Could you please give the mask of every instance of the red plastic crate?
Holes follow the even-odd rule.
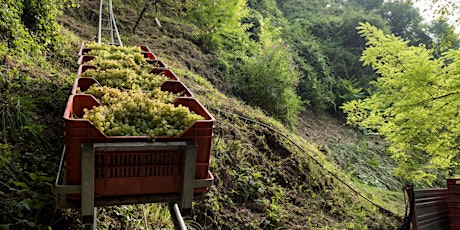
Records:
[[[80,49],[79,50],[78,55],[81,56],[89,52],[91,49],[87,48],[85,48],[85,44],[84,41],[81,45]]]
[[[153,60],[149,60],[151,59],[147,60],[147,63],[149,63],[155,66],[161,67],[163,68],[167,68],[166,64],[162,61],[157,59]]]
[[[77,77],[81,77],[81,73],[82,75],[86,70],[90,69],[97,70],[97,67],[93,65],[81,64],[83,65],[80,65],[77,71]]]
[[[81,119],[77,119],[72,116],[83,117],[83,108],[91,108],[100,104],[92,95],[80,94],[70,96],[64,113],[66,154],[65,160],[66,164],[66,184],[71,185],[76,185],[81,184],[81,143],[102,143],[125,142],[151,142],[152,140],[147,136],[107,136],[94,127],[89,120]],[[204,117],[204,120],[196,121],[180,135],[175,137],[156,137],[154,142],[189,141],[194,141],[197,146],[196,168],[195,179],[205,179],[209,178],[208,172],[213,134],[214,118],[196,99],[188,97],[180,97],[172,104],[186,106],[192,111]],[[147,183],[151,182],[142,182],[142,179],[134,177],[125,177],[111,182],[108,188],[105,184],[106,192],[104,195],[118,195],[116,186],[122,183]],[[170,190],[177,189],[175,183],[166,186],[172,186],[169,188],[155,188],[160,186],[152,186],[159,191],[145,191],[145,193],[161,193],[163,189]],[[207,188],[199,188],[194,190],[197,193],[205,192]],[[168,180],[172,178],[164,178],[160,180]],[[98,184],[96,187],[103,186]]]
[[[145,58],[151,59],[154,60],[158,58],[152,53],[148,46],[142,45],[140,47],[142,51],[141,53],[143,54]]]
[[[101,86],[101,84],[95,79],[93,78],[79,77],[75,79],[72,89],[71,94],[77,94],[77,88],[80,88],[81,92],[82,92],[86,91],[89,87],[95,84],[99,85],[97,86]]]
[[[183,153],[177,150],[165,150],[161,151],[124,152],[95,152],[95,196],[125,195],[136,194],[171,193],[180,193],[181,191],[183,168]]]
[[[460,192],[460,179],[446,179],[447,183],[447,187],[448,191]]]
[[[144,57],[145,58],[153,60],[156,60],[157,59],[156,55],[151,52],[141,52],[141,53]]]
[[[193,95],[190,91],[182,82],[174,80],[170,80],[165,82],[160,87],[162,91],[168,91],[176,94],[180,92],[181,96],[193,97]],[[85,92],[88,88],[94,84],[101,86],[101,85],[96,79],[92,78],[78,77],[80,78],[76,78],[71,92],[73,94],[77,94],[77,88],[80,88],[81,92]]]
[[[151,52],[150,48],[149,47],[145,45],[141,45],[140,47],[143,52]]]
[[[77,63],[79,65],[81,65],[92,60],[96,58],[95,56],[87,55],[81,55],[78,60]]]
[[[178,80],[177,76],[174,73],[174,72],[169,69],[162,67],[159,67],[155,68],[151,71],[149,72],[152,74],[163,74],[169,78],[173,80]]]

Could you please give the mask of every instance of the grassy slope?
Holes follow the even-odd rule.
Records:
[[[130,30],[137,14],[121,5],[116,12],[118,24],[125,45],[148,45],[162,61],[168,64],[191,89],[202,103],[213,113],[216,119],[215,137],[211,162],[211,170],[216,178],[216,182],[210,193],[210,200],[195,203],[194,214],[195,219],[209,229],[255,229],[264,228],[307,229],[315,228],[352,229],[394,229],[399,222],[396,218],[381,214],[377,209],[352,192],[332,177],[321,167],[310,159],[310,155],[318,160],[326,169],[335,173],[349,183],[353,183],[351,178],[359,178],[360,182],[353,186],[372,199],[380,200],[395,212],[401,214],[402,194],[389,192],[365,184],[393,188],[397,187],[397,182],[385,175],[370,172],[386,172],[391,166],[384,163],[386,159],[379,156],[379,147],[371,148],[372,155],[368,156],[367,146],[360,143],[373,143],[361,138],[349,138],[350,134],[359,136],[348,129],[336,128],[336,132],[324,132],[326,127],[334,129],[330,122],[313,122],[322,118],[318,117],[311,119],[312,114],[303,114],[298,130],[291,131],[259,110],[246,105],[242,102],[218,92],[226,90],[214,76],[213,61],[212,56],[204,54],[188,39],[191,29],[178,18],[169,18],[151,10],[142,21],[137,35],[133,35]],[[148,205],[141,206],[100,209],[99,214],[100,226],[118,228],[141,228],[146,222],[157,227],[171,227],[171,222],[158,220],[159,217],[168,217],[163,208]],[[81,7],[61,16],[60,22],[73,33],[80,35],[79,42],[96,40],[96,2],[80,1]],[[279,134],[263,126],[245,121],[240,115],[269,124],[302,147],[305,151],[301,150]],[[76,65],[69,64],[61,67],[63,71],[76,72]],[[153,16],[159,17],[163,28],[153,27]],[[67,218],[76,217],[75,213],[66,213]],[[59,119],[61,114],[57,113],[53,120]],[[363,178],[367,175],[372,175],[373,179]],[[312,127],[319,124],[323,125],[318,128]],[[79,47],[75,46],[74,54]],[[75,78],[73,74],[67,78]]]
[[[41,62],[35,57],[29,57],[15,58],[7,53],[0,54],[0,109],[2,118],[10,119],[7,131],[0,142],[0,229],[11,229],[40,228],[57,223],[62,216],[55,209],[55,202],[53,192],[53,184],[56,174],[58,164],[63,145],[62,114],[70,89],[72,78],[74,78],[75,56],[69,54],[78,42],[76,37],[69,34],[65,41],[59,45],[58,49],[62,51],[49,58],[51,62]]]

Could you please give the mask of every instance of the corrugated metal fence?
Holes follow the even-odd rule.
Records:
[[[412,219],[412,230],[449,230],[448,196],[447,189],[428,189],[426,190],[414,190],[415,206],[415,210],[414,215]]]

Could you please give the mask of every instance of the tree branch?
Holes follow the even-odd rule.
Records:
[[[430,98],[413,104],[407,105],[404,106],[418,106],[424,104],[428,102],[433,101],[447,97],[454,95],[459,94],[460,92],[453,92],[443,95],[435,97]]]

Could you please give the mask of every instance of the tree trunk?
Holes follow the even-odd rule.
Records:
[[[145,13],[149,7],[150,6],[150,2],[148,1],[146,1],[142,10],[140,13],[139,17],[138,18],[135,23],[134,28],[133,26],[132,32],[135,34],[140,21],[143,17]]]

